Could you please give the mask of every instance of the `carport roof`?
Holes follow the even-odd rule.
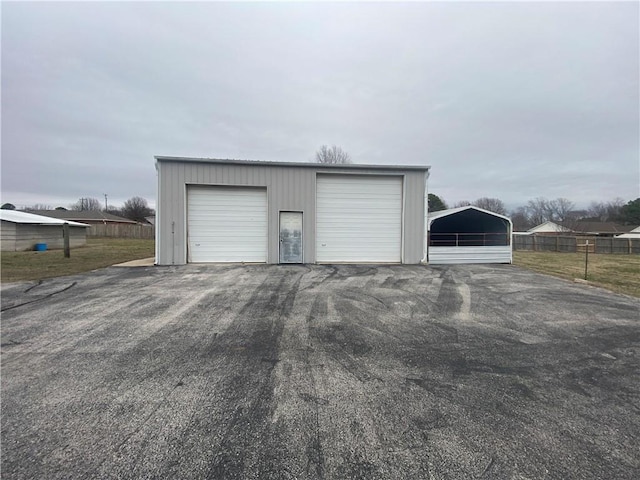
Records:
[[[63,220],[19,211],[7,210],[0,210],[0,220],[18,224],[50,225],[62,225],[67,222],[70,226],[79,227],[90,227],[90,225],[77,222]]]
[[[455,208],[437,211],[428,213],[428,217],[429,223],[436,219],[450,215],[455,214],[459,212],[471,209],[491,215],[496,216],[511,222],[510,218],[500,214],[474,206],[464,206]]]
[[[155,156],[156,162],[174,162],[197,163],[227,164],[232,165],[280,166],[287,167],[300,167],[321,169],[368,170],[387,170],[392,171],[403,170],[428,171],[432,167],[425,165],[385,165],[363,164],[325,164],[309,162],[281,162],[269,161],[247,160],[221,159],[209,158],[184,157],[164,156]]]

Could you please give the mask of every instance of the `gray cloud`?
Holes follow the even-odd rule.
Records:
[[[493,195],[515,207],[536,196],[568,197],[579,204],[621,197],[627,200],[640,196],[639,121],[639,7],[637,3],[419,3],[415,4],[129,3],[5,3],[2,15],[2,200],[22,205],[32,203],[68,204],[83,196],[109,195],[115,204],[137,194],[155,202],[154,154],[310,162],[316,149],[323,143],[342,145],[358,163],[432,164],[430,189],[450,202]]]

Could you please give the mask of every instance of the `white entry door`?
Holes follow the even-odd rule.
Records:
[[[267,262],[267,194],[265,189],[237,187],[189,186],[187,193],[187,209],[188,261],[197,263],[204,262]]]
[[[358,175],[325,175],[320,174],[317,178],[316,258],[319,263],[345,262],[352,263],[401,263],[402,224],[402,205],[403,201],[402,178],[398,176]]]

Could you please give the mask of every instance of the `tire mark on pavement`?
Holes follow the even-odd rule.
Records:
[[[43,281],[42,279],[39,279],[37,282],[27,288],[23,293],[27,293],[31,290],[38,286],[42,285]]]
[[[324,479],[325,461],[321,437],[320,412],[320,407],[328,404],[328,400],[320,399],[313,367],[311,361],[310,349],[306,350],[306,364],[313,391],[314,428],[314,435],[311,441],[308,443],[306,451],[307,457],[306,472],[308,476],[312,468],[314,469],[318,479]]]
[[[117,454],[132,437],[142,430],[142,429],[156,413],[166,402],[176,389],[183,385],[183,380],[186,375],[184,375],[165,395],[154,407],[148,414],[133,430],[126,434],[124,439],[120,441],[110,453],[109,455],[105,455],[101,461],[83,474],[80,478],[96,478],[96,474],[104,464],[112,455]]]
[[[62,293],[70,289],[78,283],[74,281],[74,282],[62,289],[55,291],[44,296],[36,299],[21,303],[1,308],[0,311],[3,312],[17,308],[37,302],[49,299],[55,295]]]
[[[458,293],[462,300],[461,304],[460,309],[456,315],[457,319],[464,321],[469,321],[471,318],[470,310],[471,304],[471,297],[469,285],[465,283],[457,283],[457,287]]]
[[[251,298],[239,312],[236,319],[225,333],[216,338],[216,342],[233,346],[233,340],[230,336],[241,335],[246,330],[250,338],[243,348],[232,353],[227,349],[227,362],[234,358],[242,363],[235,368],[252,372],[253,380],[246,381],[245,375],[239,377],[245,380],[231,388],[231,398],[226,400],[231,404],[247,404],[245,408],[239,407],[233,411],[208,469],[207,478],[242,478],[246,476],[247,460],[251,452],[255,454],[262,446],[254,442],[256,437],[278,435],[268,418],[274,409],[274,370],[279,360],[278,355],[279,344],[284,328],[285,320],[291,313],[302,278],[308,272],[301,272],[289,283],[292,278],[291,272],[273,268],[280,278],[268,275],[264,282],[253,292]],[[265,453],[272,467],[282,472],[283,463],[286,459],[284,455],[278,456],[278,451],[270,451]],[[210,354],[220,350],[221,344],[210,350]],[[238,429],[237,426],[246,421],[246,428]],[[239,398],[239,403],[232,399]],[[261,324],[268,329],[260,328]],[[245,354],[245,350],[252,355]]]

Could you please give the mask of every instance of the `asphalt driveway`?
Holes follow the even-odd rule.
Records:
[[[179,267],[108,268],[90,274],[2,287],[2,479],[41,478],[399,479],[403,478],[640,479],[640,300],[528,272],[512,266],[395,267],[353,266],[189,266]]]

